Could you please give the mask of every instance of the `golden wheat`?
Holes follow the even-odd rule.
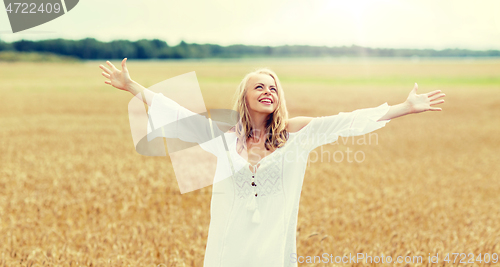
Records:
[[[315,149],[305,176],[299,213],[297,244],[299,256],[327,254],[338,256],[360,253],[391,256],[423,256],[422,264],[400,264],[396,266],[430,266],[427,256],[440,254],[440,266],[454,265],[443,261],[444,253],[500,253],[500,174],[500,60],[335,60],[265,60],[241,61],[128,62],[132,77],[145,86],[195,70],[208,108],[231,108],[232,95],[244,74],[258,67],[270,67],[279,75],[285,88],[290,116],[324,116],[366,107],[373,107],[386,102],[391,105],[404,101],[414,82],[419,83],[419,93],[440,89],[447,94],[442,112],[429,112],[395,119],[376,132],[378,141],[366,144],[344,140]],[[211,187],[180,195],[169,157],[144,157],[135,152],[129,128],[127,105],[132,96],[104,84],[98,65],[105,61],[80,63],[0,63],[0,90],[2,97],[0,108],[0,266],[202,266],[210,215]],[[347,149],[363,152],[363,162],[337,160]],[[358,263],[337,266],[376,266],[380,264]],[[333,266],[317,262],[306,266]],[[496,265],[477,262],[468,266]]]

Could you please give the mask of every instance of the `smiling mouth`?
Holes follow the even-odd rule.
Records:
[[[264,100],[259,100],[259,102],[264,104],[267,105],[272,105],[272,101],[268,99],[262,99]]]

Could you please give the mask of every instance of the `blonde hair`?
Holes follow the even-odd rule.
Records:
[[[278,105],[274,111],[269,116],[265,131],[265,148],[268,150],[282,147],[288,139],[288,133],[286,129],[288,117],[288,112],[286,106],[284,91],[279,80],[277,75],[271,70],[267,68],[261,68],[247,74],[240,83],[236,92],[233,110],[237,111],[240,117],[238,122],[235,127],[235,131],[241,148],[247,150],[246,140],[253,136],[253,130],[250,121],[250,117],[248,107],[246,102],[247,86],[248,81],[254,74],[266,74],[272,77],[276,83],[278,100]]]

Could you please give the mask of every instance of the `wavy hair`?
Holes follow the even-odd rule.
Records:
[[[273,71],[267,68],[261,68],[247,74],[240,83],[233,99],[235,98],[233,110],[237,111],[240,117],[238,122],[235,127],[235,132],[238,138],[239,147],[246,150],[247,148],[247,139],[253,137],[254,133],[250,121],[249,109],[246,102],[247,84],[250,77],[256,74],[265,74],[271,76],[275,82],[277,89],[278,105],[274,111],[269,116],[266,124],[265,135],[265,147],[267,150],[274,149],[281,147],[285,144],[289,136],[286,129],[288,117],[288,112],[286,107],[285,94],[278,77]]]

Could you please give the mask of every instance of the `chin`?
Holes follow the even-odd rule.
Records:
[[[262,107],[261,105],[260,107],[256,107],[256,109],[253,109],[256,111],[261,113],[265,113],[270,114],[274,113],[277,108],[276,106]]]
[[[268,113],[270,115],[274,113],[275,109],[274,109],[270,111],[266,111],[266,113]]]

